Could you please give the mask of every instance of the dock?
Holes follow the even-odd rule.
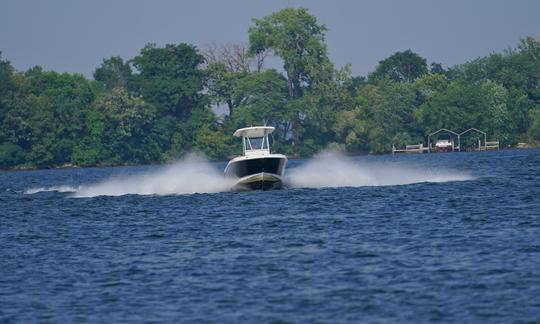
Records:
[[[484,146],[484,150],[499,150],[500,148],[500,146],[499,141],[487,141]]]
[[[392,154],[401,153],[420,153],[429,152],[429,148],[428,147],[424,147],[423,144],[415,144],[413,145],[406,145],[405,149],[396,149],[396,148],[393,144],[392,147]]]
[[[427,147],[422,144],[416,144],[406,145],[404,149],[397,149],[393,143],[392,146],[392,154],[401,153],[405,153],[444,152],[442,151],[451,152],[462,151],[462,147],[461,138],[467,135],[477,133],[478,143],[477,145],[473,145],[471,149],[475,151],[500,150],[500,141],[487,141],[487,133],[475,128],[470,128],[460,133],[455,132],[446,128],[442,128],[427,135]],[[435,147],[432,143],[433,136],[438,136],[439,133],[446,134],[450,139],[438,141]],[[471,150],[470,146],[464,148],[468,151]],[[454,139],[457,139],[457,145],[455,145]],[[443,142],[443,145],[439,145],[439,142]]]

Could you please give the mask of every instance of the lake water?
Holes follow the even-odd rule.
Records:
[[[540,150],[511,150],[496,152],[350,157],[323,156],[312,160],[288,161],[286,189],[268,192],[225,193],[228,184],[220,177],[225,163],[204,163],[192,158],[167,167],[156,166],[0,172],[0,322],[248,322],[415,322],[540,322]]]

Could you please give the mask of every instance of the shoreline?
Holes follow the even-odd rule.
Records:
[[[31,167],[9,168],[0,168],[0,172],[23,172],[30,171],[53,170],[78,169],[103,168],[130,167],[155,166],[164,166],[175,162],[173,161],[160,163],[159,162],[143,164],[129,163],[110,165],[79,166],[71,164],[66,164],[61,166],[43,167]],[[351,157],[354,156],[374,156],[395,155],[397,154],[387,153],[366,153],[358,152],[356,153],[340,152],[340,154]],[[499,151],[520,150],[540,149],[540,146],[530,146],[528,147],[512,147],[500,148]],[[312,158],[314,155],[310,156],[287,156],[288,160],[296,160]],[[208,160],[208,162],[214,163],[218,163],[220,162],[225,163],[229,160]],[[399,153],[398,155],[425,154],[427,153]],[[452,152],[455,153],[483,152],[487,151],[464,151],[462,152]],[[496,150],[487,150],[490,151],[498,151]],[[434,153],[438,155],[442,153]]]

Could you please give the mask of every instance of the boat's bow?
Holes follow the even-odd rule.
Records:
[[[280,189],[283,184],[282,177],[278,175],[271,173],[260,172],[255,174],[245,176],[237,180],[235,186],[234,184],[233,190],[239,191],[260,190],[267,190]]]

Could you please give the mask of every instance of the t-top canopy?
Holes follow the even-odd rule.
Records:
[[[234,132],[233,136],[240,137],[263,137],[271,133],[275,130],[275,128],[271,126],[259,126],[255,127],[251,127],[243,128],[239,129]]]

